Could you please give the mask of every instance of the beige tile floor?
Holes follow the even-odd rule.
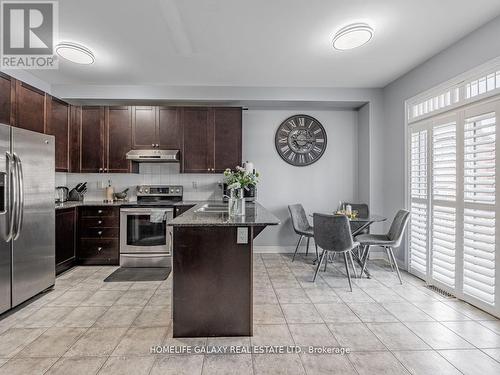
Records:
[[[163,282],[103,283],[104,278],[114,271],[115,267],[77,267],[59,277],[54,290],[0,319],[0,374],[210,374],[430,374],[500,374],[500,320],[457,300],[445,298],[425,288],[422,281],[403,272],[404,284],[399,286],[396,276],[384,261],[371,264],[372,279],[356,279],[353,293],[348,291],[342,264],[333,264],[312,284],[312,258],[299,257],[293,264],[289,254],[256,254],[254,260],[254,336],[250,338],[221,338],[173,339],[171,328],[171,277]],[[350,348],[349,355],[322,354],[205,354],[150,354],[151,345],[257,345],[340,346]]]

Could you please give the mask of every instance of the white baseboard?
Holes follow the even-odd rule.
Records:
[[[295,246],[253,246],[254,253],[264,254],[283,253],[293,253],[295,250]],[[370,259],[382,259],[387,260],[386,252],[382,249],[372,248],[370,252]],[[401,260],[397,259],[398,267],[402,270],[406,270],[406,266],[402,262]],[[300,246],[297,253],[306,253],[306,246]],[[315,246],[311,244],[309,250],[309,254],[314,254],[315,250]]]
[[[296,246],[290,245],[292,246],[276,246],[254,246],[253,249],[254,253],[291,253],[295,252]],[[385,259],[386,256],[383,250],[378,251],[375,247],[370,252],[370,257],[374,259]],[[306,253],[306,246],[299,246],[298,253]],[[312,241],[309,248],[309,253],[315,252],[315,247]]]
[[[253,249],[254,253],[294,253],[295,251],[295,246],[254,246]],[[299,253],[305,253],[306,251],[306,246],[300,246],[298,250]],[[315,251],[315,247],[310,245],[309,249],[310,253]]]

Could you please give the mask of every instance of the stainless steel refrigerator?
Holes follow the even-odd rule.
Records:
[[[0,313],[16,306],[55,284],[55,218],[54,195],[55,184],[54,137],[0,124]]]

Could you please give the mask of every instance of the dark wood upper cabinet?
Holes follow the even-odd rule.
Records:
[[[69,140],[69,173],[79,173],[80,171],[81,165],[80,161],[81,157],[81,116],[82,108],[79,106],[70,105],[70,117]]]
[[[182,172],[187,173],[218,173],[222,172],[227,168],[234,169],[236,165],[241,165],[242,119],[241,113],[241,108],[184,108],[182,111],[182,125],[184,136],[182,158]]]
[[[107,172],[124,173],[131,171],[131,162],[126,159],[126,153],[132,149],[132,112],[131,107],[107,107],[105,112],[106,116],[106,165],[105,169]]]
[[[180,150],[182,147],[182,138],[183,136],[179,112],[178,108],[172,107],[159,107],[157,116],[158,132],[158,144],[160,149],[165,149]]]
[[[69,162],[70,114],[70,105],[52,96],[47,96],[47,116],[46,133],[55,136],[55,166],[57,172],[69,172],[70,167]]]
[[[55,166],[57,172],[84,173],[100,173],[104,172],[119,173],[138,172],[138,163],[132,163],[126,159],[126,153],[132,149],[169,149],[181,151],[181,161],[180,172],[189,173],[218,173],[241,164],[242,144],[242,108],[212,107],[121,106],[79,106],[71,105],[27,84],[0,72],[0,123],[8,124],[36,132],[49,134],[55,136]]]
[[[42,91],[23,82],[16,80],[15,115],[15,120],[14,125],[17,127],[41,133],[44,133],[45,129],[45,93]]]
[[[180,121],[179,110],[174,107],[159,107],[137,106],[132,108],[132,149],[181,149],[182,143],[182,130]]]
[[[9,76],[0,72],[0,123],[9,125],[13,123],[11,107],[12,107],[12,97],[15,91],[15,80]]]
[[[223,172],[226,168],[234,169],[236,165],[241,165],[242,159],[242,108],[213,108],[214,124],[214,144],[213,148],[214,160],[214,166],[215,172]]]
[[[80,172],[85,173],[98,173],[104,171],[104,107],[88,107],[84,106],[81,110],[81,141]]]
[[[189,108],[185,107],[182,111],[183,142],[182,161],[182,171],[186,173],[206,173],[211,171],[212,163],[209,153],[211,149],[209,140],[211,132],[210,110],[208,108],[196,107]]]
[[[157,140],[158,136],[156,118],[156,107],[152,106],[132,107],[132,141],[134,149],[148,149],[155,148],[155,146],[158,142]]]

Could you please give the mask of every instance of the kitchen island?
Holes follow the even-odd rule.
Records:
[[[279,220],[271,213],[258,203],[247,203],[245,216],[231,218],[226,212],[214,212],[216,205],[209,202],[202,202],[168,223],[173,228],[170,232],[173,237],[173,286],[172,295],[173,337],[180,337],[252,336],[253,305],[252,278],[253,242],[255,238],[266,226],[279,224]]]

